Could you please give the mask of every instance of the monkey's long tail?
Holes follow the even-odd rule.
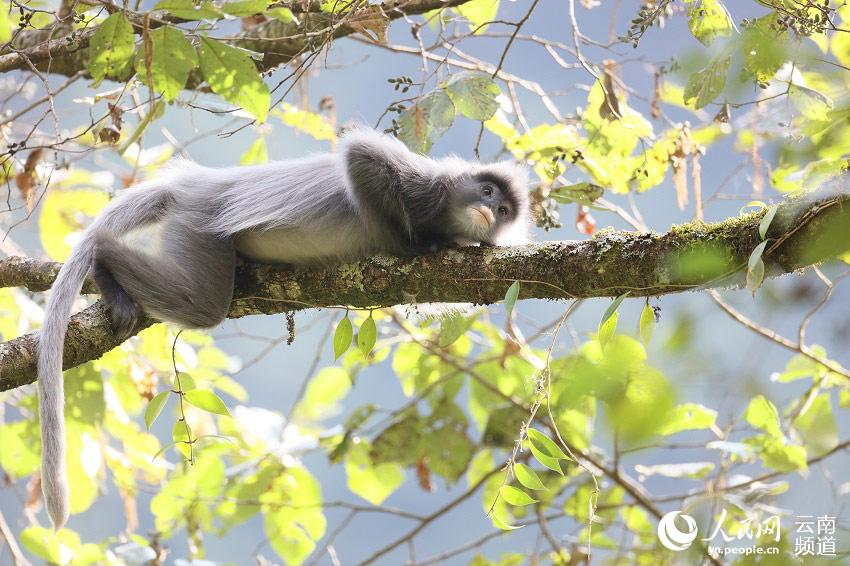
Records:
[[[64,342],[71,310],[94,260],[94,237],[98,230],[108,228],[118,235],[156,219],[165,211],[171,194],[165,187],[148,185],[130,189],[112,202],[86,231],[82,239],[75,247],[58,274],[47,302],[44,322],[39,336],[38,359],[38,382],[42,444],[42,487],[47,511],[56,530],[68,520],[70,501],[66,475],[66,452],[64,410],[64,388],[62,371]]]

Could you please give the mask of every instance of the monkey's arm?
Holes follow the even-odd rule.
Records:
[[[427,231],[429,225],[445,207],[447,199],[447,190],[442,180],[438,165],[426,157],[411,152],[399,140],[368,130],[354,130],[343,137],[342,155],[349,182],[356,197],[361,205],[401,228],[409,236],[415,236],[418,232]]]

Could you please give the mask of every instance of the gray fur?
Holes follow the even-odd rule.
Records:
[[[401,142],[370,130],[356,129],[343,137],[339,154],[325,154],[255,166],[212,169],[184,161],[175,161],[158,178],[124,191],[94,221],[61,270],[47,303],[38,359],[41,422],[43,443],[42,482],[47,510],[56,529],[68,519],[68,489],[66,484],[62,355],[68,317],[87,273],[94,267],[94,276],[110,309],[114,333],[121,338],[132,333],[139,317],[145,314],[189,328],[212,327],[225,318],[232,298],[236,251],[254,261],[308,265],[352,260],[378,253],[409,255],[451,245],[515,243],[527,238],[528,206],[525,171],[507,163],[477,164],[452,157],[436,160],[410,152]],[[488,201],[482,196],[483,174],[499,179]],[[471,207],[487,207],[492,220],[485,223],[470,212]],[[510,204],[510,214],[494,217],[502,202]]]

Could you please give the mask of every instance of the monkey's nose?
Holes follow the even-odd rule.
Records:
[[[495,217],[491,210],[487,207],[482,205],[469,207],[472,212],[471,217],[472,223],[482,228],[489,229],[495,221]]]

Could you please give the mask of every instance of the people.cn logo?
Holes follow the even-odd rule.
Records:
[[[674,551],[680,551],[688,549],[697,536],[697,527],[696,522],[691,516],[674,511],[663,516],[659,522],[657,532],[660,542],[667,548]],[[675,521],[677,517],[681,517],[685,523],[687,528],[685,531],[680,530]]]

